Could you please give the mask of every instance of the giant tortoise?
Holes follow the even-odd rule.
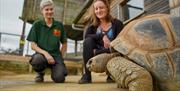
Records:
[[[112,50],[113,52],[109,54],[106,53],[98,55],[94,57],[89,60],[86,66],[92,71],[99,72],[105,72],[105,71],[109,72],[114,80],[115,80],[119,87],[129,89],[129,91],[180,91],[180,16],[174,16],[162,14],[154,14],[156,15],[151,15],[141,19],[135,20],[126,25],[122,31],[115,40],[114,39],[111,43]]]

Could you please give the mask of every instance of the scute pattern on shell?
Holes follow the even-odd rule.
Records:
[[[155,14],[157,15],[148,16],[144,18],[137,20],[134,21],[125,26],[123,30],[113,42],[112,40],[111,46],[117,51],[122,54],[126,56],[133,62],[146,69],[150,72],[157,83],[159,89],[163,91],[180,91],[180,39],[180,16],[174,16],[159,14]]]

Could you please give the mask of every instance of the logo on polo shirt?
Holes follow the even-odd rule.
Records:
[[[57,37],[59,37],[61,35],[61,31],[57,29],[54,29],[53,31],[53,35]]]

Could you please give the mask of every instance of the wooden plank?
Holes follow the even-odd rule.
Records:
[[[0,54],[0,61],[11,61],[24,62],[28,63],[31,57],[24,56],[12,55],[8,55]],[[67,68],[73,68],[78,70],[79,72],[77,73],[82,73],[83,71],[83,65],[82,60],[78,61],[71,61],[74,59],[68,60],[69,59],[65,60],[64,61],[64,62]],[[30,64],[29,66],[29,72],[31,73],[32,72],[32,68]]]
[[[180,7],[180,0],[169,0],[169,5],[171,8],[171,9],[175,8]]]
[[[171,9],[170,13],[171,11],[171,15],[175,15],[180,16],[180,5],[179,7],[172,9]]]
[[[4,60],[7,61],[15,61],[28,62],[29,61],[31,57],[27,57],[15,55],[7,55],[1,54],[0,57],[0,61]]]
[[[29,61],[31,57],[24,56],[12,55],[7,55],[1,54],[0,57],[0,61],[3,61],[1,60],[6,61],[16,61],[25,62],[29,62]],[[81,65],[82,63],[82,59],[80,62],[79,60],[81,59],[76,59],[78,60],[74,59],[77,61],[73,61],[73,59],[65,59],[64,62],[67,66],[74,67],[80,67],[78,68],[82,67]]]
[[[78,0],[78,3],[77,0],[53,0],[55,7],[55,9],[54,18],[59,21],[63,22],[63,16],[65,16],[64,22],[66,23],[64,24],[71,25],[72,23],[72,22],[80,11],[81,11],[83,5],[85,4],[86,0]],[[24,0],[24,2],[22,16],[21,16],[24,21],[25,17],[29,23],[33,23],[36,19],[43,17],[42,16],[39,5],[40,5],[41,0]],[[64,5],[65,1],[68,3],[66,3],[67,7],[64,8]]]
[[[160,13],[165,13],[169,14],[170,13],[169,0],[144,0],[144,4],[146,15]]]

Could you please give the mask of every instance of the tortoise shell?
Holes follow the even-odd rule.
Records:
[[[141,19],[130,22],[129,24],[125,26],[121,33],[119,34],[115,40],[111,42],[111,46],[117,51],[125,56],[127,56],[130,60],[147,69],[153,76],[157,80],[161,82],[168,82],[171,84],[179,87],[178,83],[180,83],[180,16],[173,16],[162,14],[154,14],[156,15],[151,15]]]

